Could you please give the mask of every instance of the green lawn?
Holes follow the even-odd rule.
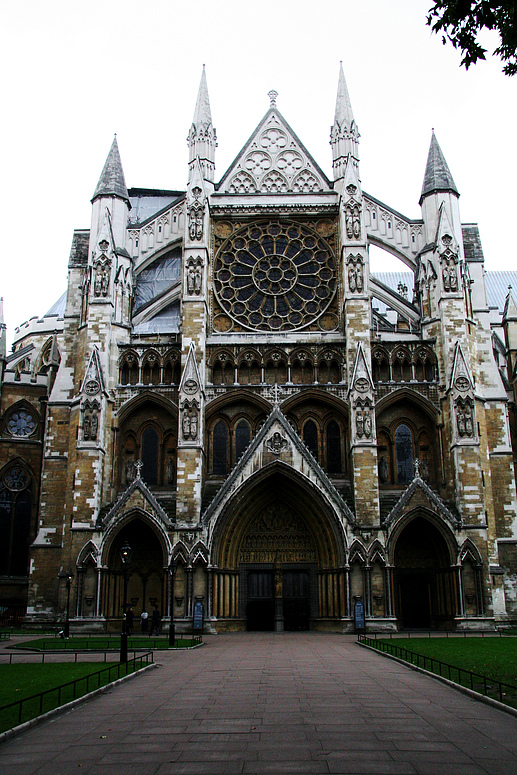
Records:
[[[412,637],[408,638],[384,639],[385,643],[390,643],[417,653],[431,656],[446,663],[517,686],[517,640],[510,638],[481,638],[477,637],[455,638],[434,638],[430,639]]]
[[[118,663],[113,663],[111,673],[103,668],[107,666],[97,663],[63,663],[59,664],[0,664],[0,733],[70,701],[76,697],[80,697],[118,678],[119,674],[117,669]],[[21,700],[50,689],[54,690],[44,696],[41,702],[39,698],[22,703],[21,716],[18,705],[12,709],[4,709],[5,705]],[[78,685],[64,688],[58,693],[57,687],[80,678]],[[126,674],[126,665],[120,665],[120,677]],[[130,662],[127,667],[127,672],[132,672],[134,668]]]
[[[66,650],[72,651],[77,650],[120,650],[120,635],[109,637],[96,636],[90,637],[72,637],[68,639],[54,638],[38,638],[18,644],[12,648],[25,649],[37,649],[43,651]],[[168,637],[155,638],[135,636],[128,638],[128,649],[142,649],[157,650],[169,648]],[[187,648],[192,646],[194,642],[189,638],[176,638],[175,643],[175,648]]]

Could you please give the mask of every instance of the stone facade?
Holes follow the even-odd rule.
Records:
[[[269,629],[353,630],[355,603],[363,602],[369,631],[406,628],[479,629],[508,625],[517,621],[517,535],[516,460],[517,308],[513,294],[500,287],[513,273],[486,273],[477,226],[461,223],[456,185],[433,133],[421,196],[422,219],[409,219],[362,190],[359,168],[359,134],[341,69],[331,139],[334,180],[328,179],[278,110],[273,90],[268,111],[218,184],[215,180],[215,136],[204,70],[190,135],[187,191],[127,189],[115,138],[93,197],[91,230],[74,232],[66,294],[42,320],[32,319],[17,330],[12,353],[7,358],[2,328],[0,428],[0,603],[6,617],[23,617],[34,626],[64,619],[67,606],[67,578],[73,573],[69,612],[72,630],[118,629],[125,601],[139,614],[157,603],[166,622],[173,615],[179,630],[191,628],[195,608],[202,606],[206,630]],[[369,269],[371,244],[399,256],[407,272],[375,274]],[[121,547],[126,542],[132,547],[125,600]]]

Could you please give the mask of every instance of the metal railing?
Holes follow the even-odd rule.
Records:
[[[357,642],[375,649],[383,653],[387,653],[412,665],[423,669],[459,685],[513,707],[517,706],[517,687],[512,685],[501,682],[496,679],[444,662],[434,657],[417,653],[397,645],[392,642],[388,643],[359,634]]]
[[[118,662],[93,673],[78,678],[58,686],[2,706],[0,708],[0,730],[6,729],[4,718],[14,718],[18,725],[22,723],[24,719],[28,720],[69,702],[109,683],[137,670],[154,662],[153,653],[150,651],[143,654],[136,655],[125,663]],[[83,684],[84,690],[78,692],[78,688]],[[100,680],[106,676],[107,680]]]
[[[14,647],[20,650],[37,652],[42,651],[56,652],[71,651],[115,651],[120,649],[120,633],[116,633],[82,639],[73,636],[68,640],[60,640],[56,638],[41,641],[38,646],[31,646],[29,641],[18,644]],[[169,649],[168,637],[150,638],[144,634],[131,636],[128,639],[128,648],[132,651],[151,649],[158,650]],[[178,647],[179,642],[189,642],[189,646],[182,646],[186,648],[202,643],[202,636],[196,635],[178,636],[174,642],[174,647]],[[139,647],[131,644],[136,640],[146,640],[146,644]],[[104,641],[109,642],[114,641],[113,646],[109,645],[107,649],[100,644]]]

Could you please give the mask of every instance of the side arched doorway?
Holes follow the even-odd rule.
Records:
[[[395,608],[400,627],[404,629],[447,629],[452,627],[456,609],[457,592],[455,570],[452,566],[451,553],[446,540],[438,528],[430,520],[418,515],[406,525],[397,537],[393,555],[394,563]]]
[[[108,552],[107,562],[108,566],[103,578],[103,602],[104,614],[107,619],[121,619],[123,612],[123,589],[124,579],[120,550],[126,540],[132,549],[131,561],[128,570],[127,604],[133,606],[136,621],[138,621],[142,611],[151,612],[156,602],[162,614],[166,613],[167,601],[167,575],[164,570],[167,565],[162,544],[156,533],[148,523],[142,519],[136,517],[123,524],[111,542]]]
[[[212,610],[220,629],[233,629],[291,631],[333,626],[347,615],[349,609],[347,580],[345,576],[343,539],[322,499],[306,487],[298,475],[277,471],[258,476],[256,483],[247,487],[244,494],[230,502],[215,527],[212,549],[213,564],[211,588]]]

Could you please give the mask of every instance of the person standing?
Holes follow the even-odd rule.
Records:
[[[152,616],[150,637],[153,633],[154,630],[158,637],[160,635],[160,631],[161,615],[157,604],[155,604],[153,609]]]
[[[132,635],[134,620],[134,616],[133,607],[131,606],[130,605],[126,612],[126,631],[128,635]]]
[[[140,620],[141,624],[141,632],[143,633],[147,633],[148,631],[148,612],[144,609],[141,614]]]

